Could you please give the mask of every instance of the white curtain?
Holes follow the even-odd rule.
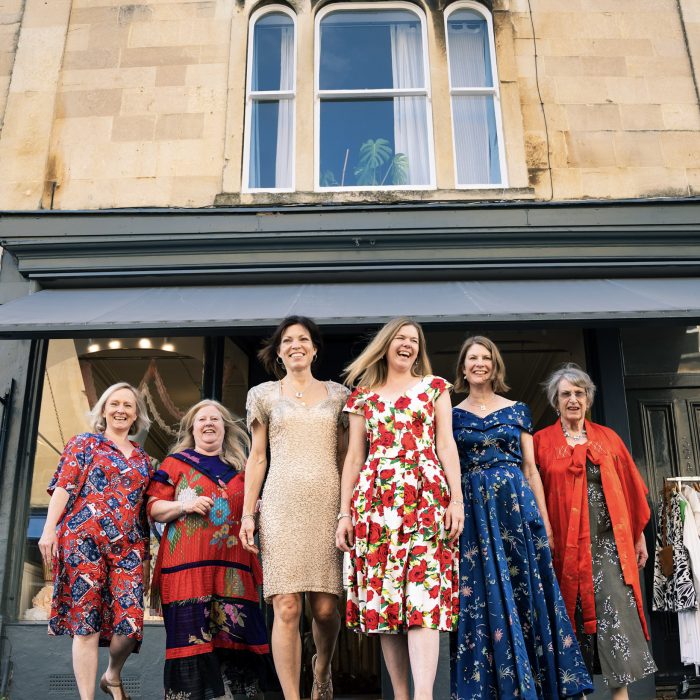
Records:
[[[293,127],[294,99],[283,99],[279,101],[275,170],[275,188],[288,188],[292,186],[292,161]],[[281,27],[281,56],[280,79],[280,90],[294,90],[294,26]]]
[[[493,108],[493,98],[489,96],[453,96],[452,101],[458,184],[485,184],[500,180],[500,168],[498,160],[498,147]],[[449,26],[448,32],[451,87],[477,87],[490,85],[491,77],[485,74],[489,68],[486,59],[489,48],[485,22],[469,23],[465,21]]]
[[[423,185],[430,184],[430,169],[427,124],[427,98],[423,96],[409,97],[394,97],[394,152],[405,154],[408,162],[408,185]],[[397,23],[390,25],[393,88],[409,88],[424,87],[422,39],[420,29],[412,24]]]

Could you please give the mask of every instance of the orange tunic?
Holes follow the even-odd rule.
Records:
[[[630,454],[620,437],[612,430],[604,426],[586,421],[587,443],[573,447],[569,446],[564,436],[561,424],[558,420],[555,424],[536,433],[534,437],[535,456],[543,483],[548,512],[554,538],[554,565],[569,616],[573,621],[577,596],[581,598],[585,634],[596,633],[596,620],[592,570],[590,530],[588,514],[586,463],[587,459],[600,467],[603,491],[610,516],[624,580],[633,590],[643,631],[648,640],[649,634],[643,612],[640,583],[634,547],[651,515],[646,496],[648,491]]]

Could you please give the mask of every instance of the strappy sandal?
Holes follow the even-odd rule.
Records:
[[[313,682],[311,694],[311,700],[333,700],[333,691],[332,676],[330,672],[326,680],[322,681],[316,676],[315,667],[317,657],[316,653],[312,658],[312,668]]]
[[[104,675],[100,679],[99,685],[100,689],[106,694],[111,696],[113,698],[115,697],[111,689],[112,688],[119,688],[121,692],[123,700],[131,700],[130,696],[126,692],[124,688],[121,680],[118,682],[111,682],[106,679]]]

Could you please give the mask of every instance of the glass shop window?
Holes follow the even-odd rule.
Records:
[[[42,396],[30,498],[30,514],[19,603],[19,618],[26,620],[48,620],[52,590],[51,572],[43,570],[38,543],[44,524],[49,500],[46,488],[53,474],[65,444],[74,435],[88,430],[87,412],[107,387],[119,381],[125,381],[142,389],[152,423],[147,433],[137,435],[135,440],[143,445],[155,465],[163,461],[176,437],[179,420],[189,407],[200,400],[204,365],[203,338],[181,338],[146,337],[85,340],[50,340]],[[151,542],[151,549],[155,559],[158,541],[154,533]],[[149,613],[147,605],[146,620],[161,619]]]

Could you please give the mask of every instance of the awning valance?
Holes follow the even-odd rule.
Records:
[[[408,282],[320,284],[72,289],[46,289],[0,306],[0,337],[52,337],[151,330],[175,332],[222,330],[231,327],[271,326],[289,314],[303,314],[316,319],[320,324],[345,325],[380,323],[398,315],[409,315],[422,322],[487,323],[494,322],[627,320],[657,318],[700,318],[700,279],[640,279]]]

